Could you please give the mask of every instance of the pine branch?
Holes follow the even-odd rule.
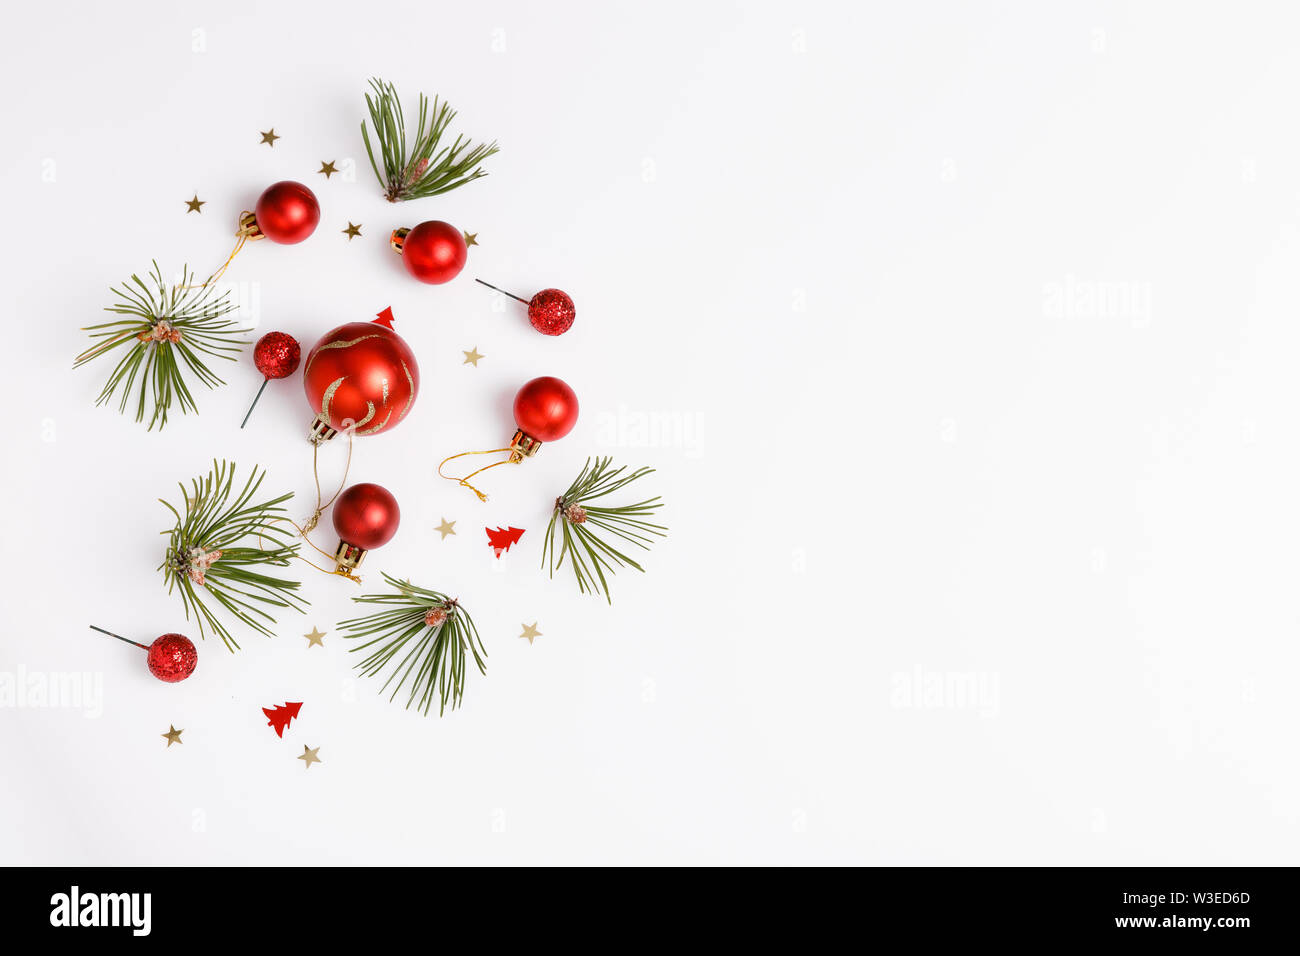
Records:
[[[208,368],[203,355],[232,360],[247,342],[235,338],[252,329],[234,328],[236,322],[219,318],[235,309],[226,292],[214,298],[215,286],[194,284],[186,266],[179,284],[168,288],[155,261],[150,275],[153,285],[148,285],[136,275],[113,291],[118,300],[104,310],[129,317],[84,328],[95,342],[74,359],[74,369],[125,346],[126,351],[110,375],[95,404],[104,405],[121,388],[120,413],[134,403],[137,422],[143,422],[149,397],[153,398],[148,430],[166,425],[168,412],[175,400],[184,415],[198,408],[185,380],[186,369],[209,389],[225,383]]]
[[[450,701],[453,710],[461,704],[469,654],[480,673],[485,674],[485,650],[472,619],[458,601],[442,593],[418,587],[384,574],[384,579],[396,592],[353,597],[355,602],[387,606],[386,610],[340,622],[337,626],[346,639],[368,639],[350,650],[355,652],[373,649],[356,667],[364,676],[376,676],[392,663],[392,671],[381,688],[381,693],[396,679],[390,700],[410,681],[410,688],[405,707],[420,710],[427,716],[436,695],[440,701],[440,717]]]
[[[613,546],[626,541],[647,551],[655,536],[666,537],[667,527],[647,521],[662,504],[659,496],[623,506],[600,506],[591,503],[654,471],[645,466],[623,476],[626,466],[611,470],[612,458],[587,459],[583,470],[564,494],[557,498],[543,544],[542,567],[549,568],[550,577],[568,559],[582,593],[603,591],[612,605],[606,573],[613,574],[617,568],[626,566],[645,571],[638,563]]]
[[[255,466],[242,490],[232,496],[236,466],[230,462],[214,460],[212,469],[205,478],[192,479],[192,495],[179,485],[185,502],[183,513],[166,501],[158,499],[176,517],[174,528],[160,532],[170,537],[164,561],[158,569],[164,573],[169,593],[179,590],[187,618],[196,617],[203,638],[206,626],[219,636],[232,652],[240,647],[207,602],[209,598],[239,620],[269,638],[275,619],[266,608],[287,607],[302,613],[308,603],[296,594],[301,583],[266,574],[262,567],[287,567],[299,549],[283,504],[293,497],[292,492],[263,502],[253,502],[266,474]]]
[[[427,96],[419,94],[418,125],[409,149],[401,103],[394,85],[373,77],[369,83],[375,95],[365,94],[383,169],[381,173],[366,123],[362,123],[363,138],[371,164],[388,200],[395,202],[442,194],[486,175],[481,168],[481,162],[499,151],[496,142],[471,146],[471,141],[458,134],[450,146],[440,146],[441,138],[457,112],[435,97],[430,112]]]

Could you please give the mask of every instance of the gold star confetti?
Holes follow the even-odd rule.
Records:
[[[185,202],[188,208],[186,212],[197,212],[201,214],[201,206],[207,203],[204,201],[200,201],[197,196],[197,194],[195,194],[193,199]]]
[[[308,649],[312,646],[319,646],[323,647],[323,638],[326,632],[321,632],[314,626],[312,632],[303,635],[308,641]]]
[[[474,246],[478,245],[476,238],[477,234],[471,234],[464,230],[463,234],[466,246]]]
[[[173,725],[169,724],[169,731],[161,735],[168,740],[167,747],[169,748],[173,743],[178,744],[182,744],[181,735],[185,730],[177,730]]]
[[[349,221],[347,228],[341,231],[346,235],[347,235],[350,241],[354,238],[361,236],[360,225],[355,225]]]
[[[471,364],[476,368],[479,360],[485,357],[485,355],[478,353],[476,345],[472,350],[468,351],[462,350],[465,358],[462,364]]]
[[[455,521],[448,521],[443,517],[440,525],[435,528],[442,536],[440,540],[445,540],[446,536],[457,534],[454,530]]]
[[[338,172],[333,161],[327,163],[322,160],[321,169],[317,172],[325,175],[327,179],[333,174]]]
[[[274,128],[272,127],[269,131],[260,133],[262,138],[260,143],[264,143],[272,147],[274,146],[274,141],[279,138],[283,138],[274,134]]]
[[[309,769],[312,763],[324,763],[317,755],[320,747],[314,748],[309,748],[304,745],[304,753],[296,758],[297,759],[305,761],[305,768]]]
[[[518,636],[521,638],[526,638],[532,646],[535,637],[543,635],[537,628],[537,621],[530,625],[521,625],[524,631]]]

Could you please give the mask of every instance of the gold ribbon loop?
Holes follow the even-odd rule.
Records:
[[[308,535],[315,529],[324,510],[332,505],[344,488],[350,468],[353,446],[353,429],[347,429],[348,449],[344,472],[338,488],[327,501],[323,501],[318,466],[319,443],[313,443],[313,472],[316,489],[316,505],[313,513],[301,527],[290,519],[285,519],[298,531],[301,538],[314,550],[332,561],[336,556],[323,550],[310,541]],[[297,554],[297,558],[315,569],[327,574],[343,576],[358,584],[362,584],[362,579],[347,569],[338,564],[333,570],[320,566]]]
[[[470,484],[469,480],[482,472],[503,464],[518,463],[513,457],[487,465],[462,478],[443,474],[442,468],[451,460],[472,455],[505,453],[513,455],[516,450],[512,447],[488,450],[464,452],[447,457],[438,466],[438,475],[447,480],[457,481],[460,486],[468,488],[475,493],[482,502],[489,500],[486,494]]]

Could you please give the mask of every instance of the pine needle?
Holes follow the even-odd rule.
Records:
[[[214,285],[195,285],[186,266],[179,284],[167,287],[155,260],[148,285],[136,275],[113,291],[118,301],[104,309],[129,318],[86,327],[94,343],[74,359],[74,369],[125,346],[126,351],[113,369],[95,404],[105,404],[121,389],[119,411],[125,413],[129,405],[134,405],[136,422],[143,422],[147,408],[152,405],[148,429],[165,427],[171,405],[177,402],[183,414],[199,410],[185,379],[187,371],[210,390],[225,383],[205,364],[204,355],[233,361],[247,341],[236,338],[252,330],[220,317],[236,309],[226,292],[217,298]],[[174,340],[158,336],[169,329],[174,332]]]
[[[542,567],[548,569],[551,577],[568,559],[582,593],[604,591],[608,604],[612,602],[606,574],[625,566],[644,571],[640,564],[616,548],[631,544],[647,551],[655,536],[666,537],[667,527],[647,521],[662,504],[659,496],[623,506],[605,506],[590,504],[655,471],[645,466],[625,475],[626,465],[611,470],[612,458],[587,459],[583,470],[564,494],[557,498],[543,544]]]
[[[381,688],[381,693],[396,681],[389,699],[393,700],[409,681],[406,709],[413,707],[428,715],[435,697],[440,701],[440,717],[449,705],[455,710],[461,703],[469,655],[481,674],[485,674],[485,650],[472,619],[458,601],[442,593],[415,586],[384,573],[385,582],[395,589],[394,593],[370,594],[352,598],[358,603],[384,605],[390,609],[340,622],[337,626],[346,639],[365,640],[350,652],[370,651],[356,667],[364,676],[376,676],[392,665],[391,671]],[[425,622],[431,610],[442,611],[444,618],[433,626]]]
[[[365,121],[360,127],[372,167],[389,201],[396,202],[439,195],[486,175],[481,168],[481,162],[499,151],[497,143],[472,145],[470,140],[458,134],[451,145],[441,145],[442,137],[457,112],[435,96],[431,111],[427,97],[422,92],[419,96],[418,125],[408,152],[407,135],[401,103],[394,85],[373,77],[369,83],[375,95],[365,94],[383,171],[377,159]]]
[[[174,527],[160,533],[170,536],[165,558],[158,569],[164,573],[169,593],[179,591],[188,621],[193,611],[203,638],[206,625],[233,651],[240,646],[209,605],[212,601],[256,631],[270,637],[275,619],[267,608],[290,608],[303,614],[308,603],[296,593],[302,584],[265,573],[261,567],[287,567],[299,549],[283,504],[293,497],[292,492],[257,504],[253,500],[266,474],[255,466],[241,491],[232,496],[236,466],[232,462],[215,461],[207,477],[193,479],[188,495],[183,484],[179,485],[184,503],[183,511],[159,498],[176,519]],[[221,552],[211,563],[203,563],[203,556]]]

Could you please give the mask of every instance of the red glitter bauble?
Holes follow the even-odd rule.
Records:
[[[291,375],[299,366],[301,354],[299,343],[294,337],[286,333],[276,331],[267,333],[257,341],[254,351],[254,361],[257,368],[267,379],[280,379]]]
[[[377,484],[361,483],[350,487],[340,494],[333,507],[332,518],[335,530],[344,543],[366,550],[371,550],[386,544],[397,532],[400,519],[400,510],[396,499],[388,490]]]
[[[161,681],[172,683],[182,681],[192,674],[197,664],[197,651],[192,641],[185,636],[177,633],[166,633],[155,639],[148,649],[148,667],[152,674]]]
[[[556,336],[564,333],[573,325],[576,315],[576,310],[572,299],[564,292],[558,289],[544,289],[536,294],[528,304],[528,316],[533,328],[546,335]]]
[[[405,341],[388,326],[373,321],[349,323],[334,329],[321,338],[308,354],[304,367],[304,388],[313,411],[338,432],[355,426],[357,435],[377,434],[395,426],[407,416],[418,394],[419,370],[414,354]]]
[[[576,393],[561,379],[549,376],[543,376],[529,381],[517,393],[513,408],[517,427],[529,437],[541,442],[555,441],[567,435],[576,424],[579,408]]]
[[[255,208],[255,217],[258,229],[263,235],[275,242],[285,244],[296,244],[308,238],[314,231],[320,220],[320,206],[313,192],[305,185],[292,181],[281,181],[270,186],[260,195]]]
[[[411,275],[423,282],[434,284],[443,284],[455,278],[462,270],[467,260],[467,245],[461,231],[450,224],[442,221],[426,221],[412,228],[401,241],[400,253],[403,264]]]

